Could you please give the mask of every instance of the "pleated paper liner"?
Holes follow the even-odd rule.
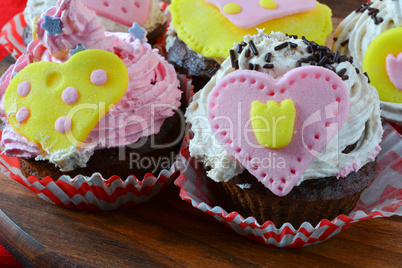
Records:
[[[314,227],[308,222],[304,222],[297,230],[289,222],[277,227],[270,221],[260,224],[252,217],[245,218],[235,211],[231,212],[213,204],[213,196],[208,186],[210,180],[195,159],[190,157],[187,144],[189,137],[185,139],[183,148],[177,164],[182,173],[174,182],[180,189],[180,197],[191,204],[196,208],[210,215],[237,233],[266,245],[277,247],[299,247],[311,245],[324,241],[348,228],[354,224],[364,220],[381,217],[389,217],[395,215],[402,216],[402,139],[389,124],[385,124],[383,140],[381,144],[382,149],[377,158],[378,169],[375,180],[362,194],[354,210],[348,215],[340,215],[331,221],[324,219]]]
[[[0,151],[0,171],[4,174],[18,182],[47,202],[60,206],[73,209],[86,210],[100,210],[105,211],[138,205],[147,202],[159,194],[164,192],[173,180],[178,176],[179,172],[174,164],[169,170],[162,170],[157,176],[149,173],[142,178],[138,178],[133,175],[124,180],[116,175],[109,178],[103,178],[101,174],[95,173],[90,177],[79,175],[73,178],[66,176],[62,176],[55,180],[51,177],[47,177],[41,180],[34,176],[24,177],[21,172],[19,163],[17,158],[13,157],[8,157]],[[177,75],[180,82],[180,87],[183,92],[183,107],[187,107],[193,92],[193,88],[191,80],[182,75]]]
[[[142,178],[139,179],[134,176],[129,176],[125,181],[116,175],[105,180],[100,173],[96,173],[89,177],[79,175],[73,178],[66,176],[62,176],[56,180],[49,177],[40,180],[35,176],[24,177],[21,173],[17,158],[8,157],[1,153],[0,158],[0,164],[1,172],[21,184],[44,200],[52,204],[72,209],[86,210],[93,211],[100,210],[104,211],[113,210],[120,208],[138,205],[147,202],[164,191],[177,176],[178,172],[173,167],[169,170],[162,170],[158,176],[149,173]]]

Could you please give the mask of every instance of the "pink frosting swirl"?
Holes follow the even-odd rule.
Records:
[[[87,49],[101,49],[112,52],[119,56],[126,65],[129,75],[129,83],[126,93],[122,98],[101,120],[89,135],[93,150],[112,147],[119,147],[134,143],[141,137],[159,133],[161,127],[165,119],[171,117],[180,105],[181,92],[179,88],[179,82],[174,68],[169,64],[147,43],[142,43],[139,39],[133,40],[128,33],[107,33],[93,12],[85,8],[80,1],[72,0],[62,0],[57,3],[57,6],[47,10],[45,14],[60,18],[62,26],[63,34],[58,34],[52,37],[40,26],[44,19],[43,15],[37,23],[38,29],[37,39],[28,46],[26,54],[20,57],[16,63],[10,67],[0,80],[0,95],[3,101],[5,91],[15,73],[21,70],[30,63],[41,61],[58,62],[62,63],[68,60],[70,56],[69,51],[81,44]],[[1,118],[5,125],[1,142],[7,155],[30,158],[45,154],[38,146],[17,133],[8,122],[4,110],[4,102],[0,101],[0,112]]]

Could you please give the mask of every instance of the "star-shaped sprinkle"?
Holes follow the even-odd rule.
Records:
[[[60,18],[52,18],[51,16],[47,15],[44,16],[44,21],[41,25],[41,27],[47,31],[51,37],[53,37],[57,34],[61,34],[63,33],[62,30]]]
[[[75,49],[71,49],[70,52],[69,52],[71,56],[79,52],[86,50],[87,49],[83,46],[85,45],[79,44],[78,44]]]
[[[134,40],[137,39],[144,41],[144,37],[146,36],[146,30],[139,25],[138,23],[134,22],[133,26],[129,29],[129,32]]]

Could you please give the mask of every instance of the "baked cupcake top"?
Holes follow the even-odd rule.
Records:
[[[94,12],[84,7],[80,1],[72,0],[63,0],[58,2],[56,7],[49,9],[37,22],[38,30],[37,39],[30,43],[26,53],[17,60],[16,64],[10,67],[0,80],[0,93],[2,100],[0,107],[4,128],[1,142],[6,155],[47,160],[56,164],[66,171],[79,167],[84,167],[94,151],[102,148],[119,147],[134,143],[142,137],[158,133],[165,119],[172,116],[180,105],[181,92],[174,68],[163,59],[145,40],[146,31],[139,27],[128,33],[107,33]],[[97,120],[92,128],[88,129],[88,124],[80,128],[87,130],[89,134],[77,142],[84,142],[85,146],[73,144],[67,149],[57,150],[45,142],[39,142],[39,138],[20,133],[17,125],[11,126],[10,118],[15,115],[16,110],[6,110],[11,104],[18,103],[18,98],[34,94],[35,107],[41,106],[41,112],[47,107],[58,109],[69,104],[72,110],[84,98],[85,92],[80,91],[90,79],[91,84],[105,87],[101,90],[119,90],[109,88],[112,86],[121,87],[123,82],[123,92],[115,101],[110,100],[112,93],[106,95],[106,99],[96,100],[96,93],[93,98],[88,98],[88,103],[97,107],[102,103],[106,104],[110,102],[113,106],[104,105],[105,115]],[[44,91],[42,97],[41,88],[35,88],[35,81],[31,81],[24,75],[24,69],[29,67],[39,76],[44,75],[47,89],[58,91],[61,98],[54,99]],[[22,94],[18,88],[18,96],[8,99],[4,97],[6,90],[13,81],[25,80],[29,83]],[[42,67],[43,71],[38,71],[30,67],[38,63],[59,63],[61,64]],[[74,89],[60,88],[77,78],[82,80]],[[36,117],[33,113],[34,103],[30,114],[22,123],[28,124]],[[73,118],[72,129],[87,119],[77,118],[78,122]],[[102,71],[93,77],[94,69],[106,69],[107,77]],[[45,76],[48,69],[58,70]],[[56,147],[60,144],[56,141],[50,141]],[[53,121],[45,127],[53,128]],[[103,57],[112,57],[109,62]],[[95,59],[92,67],[91,57]],[[124,79],[128,80],[124,87]],[[85,72],[89,72],[86,79]],[[113,56],[104,56],[109,53]]]
[[[140,26],[144,28],[149,32],[153,31],[158,25],[165,24],[167,20],[160,8],[158,0],[108,0],[104,1],[94,0],[82,0],[82,3],[88,8],[95,11],[103,26],[110,32],[127,32],[134,22],[137,22]],[[23,13],[26,21],[29,26],[35,25],[35,18],[40,18],[40,15],[48,9],[56,5],[57,0],[28,0],[27,5]]]
[[[246,169],[277,195],[284,195],[305,180],[333,176],[344,177],[374,159],[380,149],[379,145],[382,133],[378,95],[374,87],[369,85],[367,77],[351,64],[352,59],[330,51],[327,47],[321,46],[309,41],[277,32],[269,35],[260,30],[258,34],[245,36],[243,42],[234,46],[230,57],[223,62],[221,68],[204,88],[196,94],[186,113],[187,121],[191,123],[191,129],[194,135],[190,142],[189,149],[192,156],[202,161],[209,170],[206,174],[215,181],[227,181]],[[297,92],[298,84],[307,82],[314,86],[299,86],[308,93]],[[270,134],[270,124],[278,124],[276,135]],[[327,92],[313,91],[318,88],[327,88]],[[272,113],[278,121],[269,121]],[[252,164],[255,157],[260,162]],[[268,166],[263,168],[263,158]],[[282,115],[288,120],[279,120]],[[331,95],[333,99],[323,100]],[[311,109],[309,113],[303,113],[307,109]]]
[[[244,35],[257,33],[257,28],[264,29],[268,32],[275,31],[285,32],[291,34],[305,35],[307,37],[320,43],[324,44],[326,39],[332,31],[331,10],[326,6],[321,4],[314,0],[297,1],[289,0],[277,2],[271,0],[261,1],[254,0],[245,2],[237,0],[233,1],[197,0],[193,0],[190,5],[188,1],[182,0],[174,0],[169,8],[172,16],[172,25],[176,31],[179,38],[185,43],[194,51],[206,57],[214,57],[219,63],[229,56],[228,52],[234,43],[242,40]]]
[[[402,67],[402,1],[386,0],[376,0],[367,2],[350,14],[341,22],[335,33],[335,37],[333,47],[333,51],[340,51],[341,54],[350,55],[354,58],[358,67],[367,72],[372,84],[378,91],[381,102],[382,116],[387,119],[402,124],[402,83],[400,80],[400,71]]]

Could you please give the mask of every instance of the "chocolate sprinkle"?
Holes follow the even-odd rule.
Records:
[[[296,65],[296,67],[301,67],[302,65],[301,61],[299,60],[297,60]]]
[[[251,63],[249,63],[248,68],[250,70],[254,70],[254,65]]]
[[[272,54],[269,52],[268,52],[265,57],[265,61],[267,62],[271,62]]]
[[[290,47],[292,48],[296,48],[299,46],[295,43],[291,42],[289,42]]]
[[[259,53],[253,41],[251,40],[250,39],[249,44],[252,50],[255,55],[259,55]]]
[[[274,50],[277,51],[287,47],[289,43],[287,42],[285,42],[275,47]]]
[[[360,7],[355,10],[356,13],[363,13],[367,10],[368,10],[367,15],[371,17],[374,21],[375,24],[377,25],[383,22],[384,21],[383,18],[377,16],[380,11],[379,9],[370,7],[373,3],[371,2],[365,2],[367,3],[363,3]]]
[[[371,81],[367,73],[368,72],[364,72],[364,74],[367,78],[368,79],[368,83],[371,83]]]
[[[348,75],[344,75],[343,77],[342,75],[342,80],[344,81],[349,79],[349,76]]]
[[[349,43],[349,39],[344,40],[346,41],[341,42],[340,46],[341,45],[343,47]]]
[[[234,67],[237,71],[239,68],[239,62],[240,61],[236,60],[234,62]]]
[[[236,60],[236,58],[235,51],[232,49],[228,52],[230,52],[231,64],[234,69],[235,67],[234,61]]]
[[[257,64],[254,65],[254,70],[257,71],[258,71],[260,66]]]
[[[357,68],[355,68],[357,74],[361,73],[359,72],[361,71]]]
[[[265,69],[270,69],[274,68],[274,64],[266,64],[262,67]]]
[[[247,49],[245,53],[245,57],[248,57],[246,58],[250,57],[251,53],[250,49]]]
[[[238,44],[238,50],[237,51],[239,55],[242,51],[243,49],[243,48],[242,44]]]
[[[340,70],[337,74],[341,77],[343,77],[347,70],[348,69],[344,68]]]

